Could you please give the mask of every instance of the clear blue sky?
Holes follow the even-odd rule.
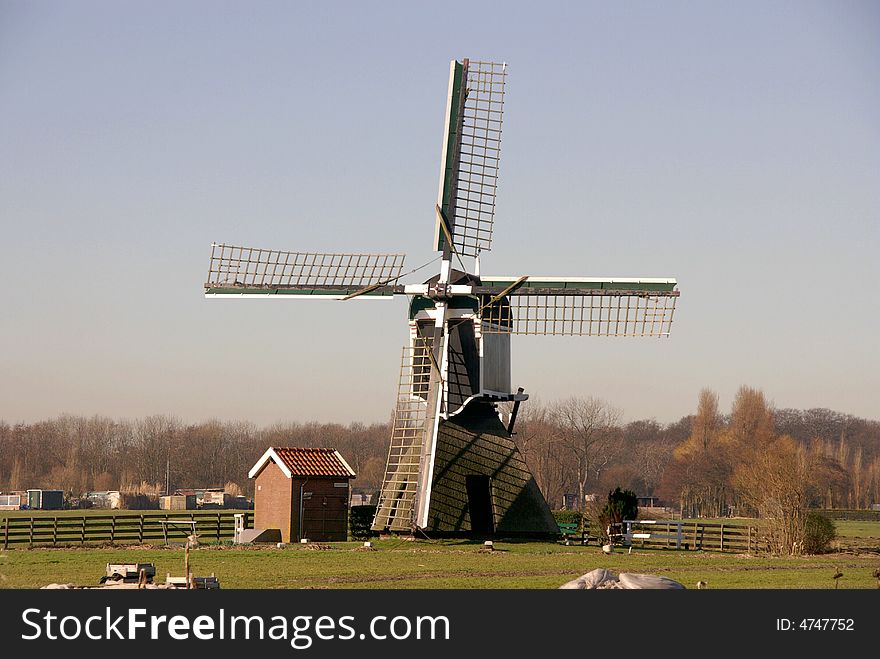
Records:
[[[513,382],[545,401],[573,394],[604,398],[631,418],[673,420],[694,410],[700,387],[713,387],[726,409],[741,383],[760,388],[778,407],[823,407],[880,419],[880,4],[875,2],[597,3],[383,2],[0,2],[0,420],[31,421],[64,413],[129,417],[165,412],[193,422],[208,419],[374,421],[387,419],[394,404],[400,348],[407,338],[405,303],[205,300],[202,295],[211,241],[306,251],[405,251],[411,268],[430,259],[449,60],[466,57],[510,63],[494,249],[483,258],[483,273],[678,277],[682,294],[670,339],[515,337]]]

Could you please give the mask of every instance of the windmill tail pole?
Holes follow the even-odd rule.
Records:
[[[515,400],[513,406],[512,410],[509,424],[507,430],[508,434],[512,436],[513,434],[513,430],[521,400]],[[518,394],[522,394],[525,388],[519,387],[517,391]]]

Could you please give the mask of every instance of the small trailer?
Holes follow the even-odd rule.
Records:
[[[188,584],[186,576],[178,577],[172,576],[168,572],[165,582],[167,586],[183,589],[220,589],[220,584],[218,579],[213,572],[210,576],[200,577],[191,575]]]
[[[106,568],[106,574],[99,579],[101,584],[108,582],[137,583],[151,583],[156,573],[155,565],[151,563],[117,564],[107,563]]]

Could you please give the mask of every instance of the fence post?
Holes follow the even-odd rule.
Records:
[[[724,549],[724,523],[721,523],[720,536],[720,550],[723,551]]]
[[[57,516],[54,516],[53,519],[53,543],[52,541],[53,546],[57,546],[57,530],[58,520]]]
[[[752,528],[750,524],[748,528],[747,553],[751,553],[751,530]]]
[[[140,513],[139,528],[139,544],[143,544],[143,539],[144,519],[144,515]]]
[[[221,540],[221,514],[219,511],[217,514],[217,523],[216,532],[218,546],[220,544]]]
[[[111,537],[110,541],[112,545],[113,544],[115,543],[115,532],[116,520],[116,516],[115,514],[111,514]]]
[[[5,517],[4,542],[4,550],[8,549],[9,522],[9,516]]]
[[[83,515],[81,525],[81,544],[84,544],[85,539],[86,523],[86,517],[87,516]]]
[[[32,517],[30,518],[29,539],[29,546],[33,548],[34,521],[34,518]]]

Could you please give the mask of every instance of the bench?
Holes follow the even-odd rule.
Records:
[[[592,538],[589,535],[588,531],[584,529],[578,530],[580,524],[576,523],[558,523],[558,526],[562,535],[562,538],[565,544],[571,544],[572,540],[577,540],[580,544],[587,545]]]

